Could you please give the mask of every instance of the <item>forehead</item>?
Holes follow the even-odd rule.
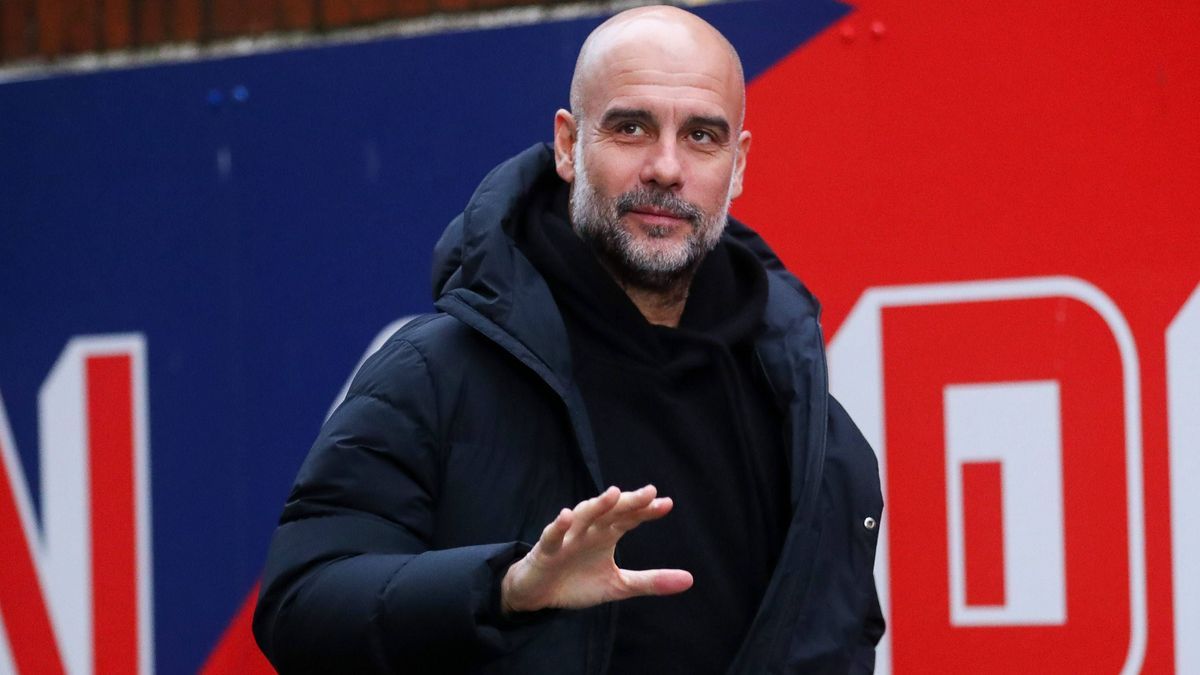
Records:
[[[739,119],[744,94],[736,64],[726,45],[719,37],[669,22],[643,20],[613,29],[591,56],[581,95],[585,116],[594,117],[613,107],[667,107],[682,113],[722,114],[734,125]]]

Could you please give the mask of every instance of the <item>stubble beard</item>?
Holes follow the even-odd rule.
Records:
[[[589,244],[620,284],[659,293],[686,292],[686,288],[702,260],[718,243],[725,227],[731,200],[733,180],[732,174],[721,209],[714,213],[706,215],[703,210],[669,191],[642,186],[613,198],[602,196],[591,183],[582,155],[582,142],[576,142],[574,158],[575,178],[571,188],[570,211],[572,225],[578,235]],[[651,242],[641,241],[620,223],[621,218],[637,208],[650,207],[665,210],[691,224],[691,230],[683,242],[669,246],[656,246]],[[652,227],[643,231],[653,240],[662,240],[670,236],[671,228]]]

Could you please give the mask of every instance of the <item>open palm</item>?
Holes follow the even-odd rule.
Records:
[[[657,498],[655,486],[648,485],[635,491],[622,492],[615,486],[569,510],[564,508],[554,520],[545,527],[539,540],[528,554],[509,568],[502,582],[501,591],[502,606],[506,612],[534,611],[545,608],[581,608],[642,595],[665,595],[681,592],[691,587],[693,581],[690,572],[676,569],[624,570],[616,565],[614,558],[616,544],[622,536],[642,523],[665,516],[674,505],[669,497]]]

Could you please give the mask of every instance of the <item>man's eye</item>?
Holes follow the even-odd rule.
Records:
[[[711,132],[704,130],[693,130],[689,135],[694,142],[701,143],[708,143],[715,142],[716,138]]]
[[[641,135],[645,132],[640,125],[633,123],[628,123],[620,125],[619,129],[621,134],[633,136]]]

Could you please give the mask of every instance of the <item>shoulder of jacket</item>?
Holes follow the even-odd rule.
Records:
[[[384,342],[382,346],[365,360],[354,376],[349,394],[387,392],[413,386],[413,377],[426,379],[449,363],[461,362],[473,343],[477,342],[472,335],[474,331],[453,317],[440,313],[417,316],[403,325]]]
[[[356,379],[367,373],[393,381],[399,370],[409,371],[415,364],[426,370],[435,378],[456,377],[483,365],[481,359],[490,360],[502,350],[472,327],[450,314],[439,312],[417,316],[401,327],[373,354],[362,365]]]
[[[455,342],[472,333],[472,329],[457,319],[443,312],[437,312],[418,316],[401,326],[387,341],[383,347],[403,348],[405,344],[424,353],[433,350],[444,349],[447,344]]]

